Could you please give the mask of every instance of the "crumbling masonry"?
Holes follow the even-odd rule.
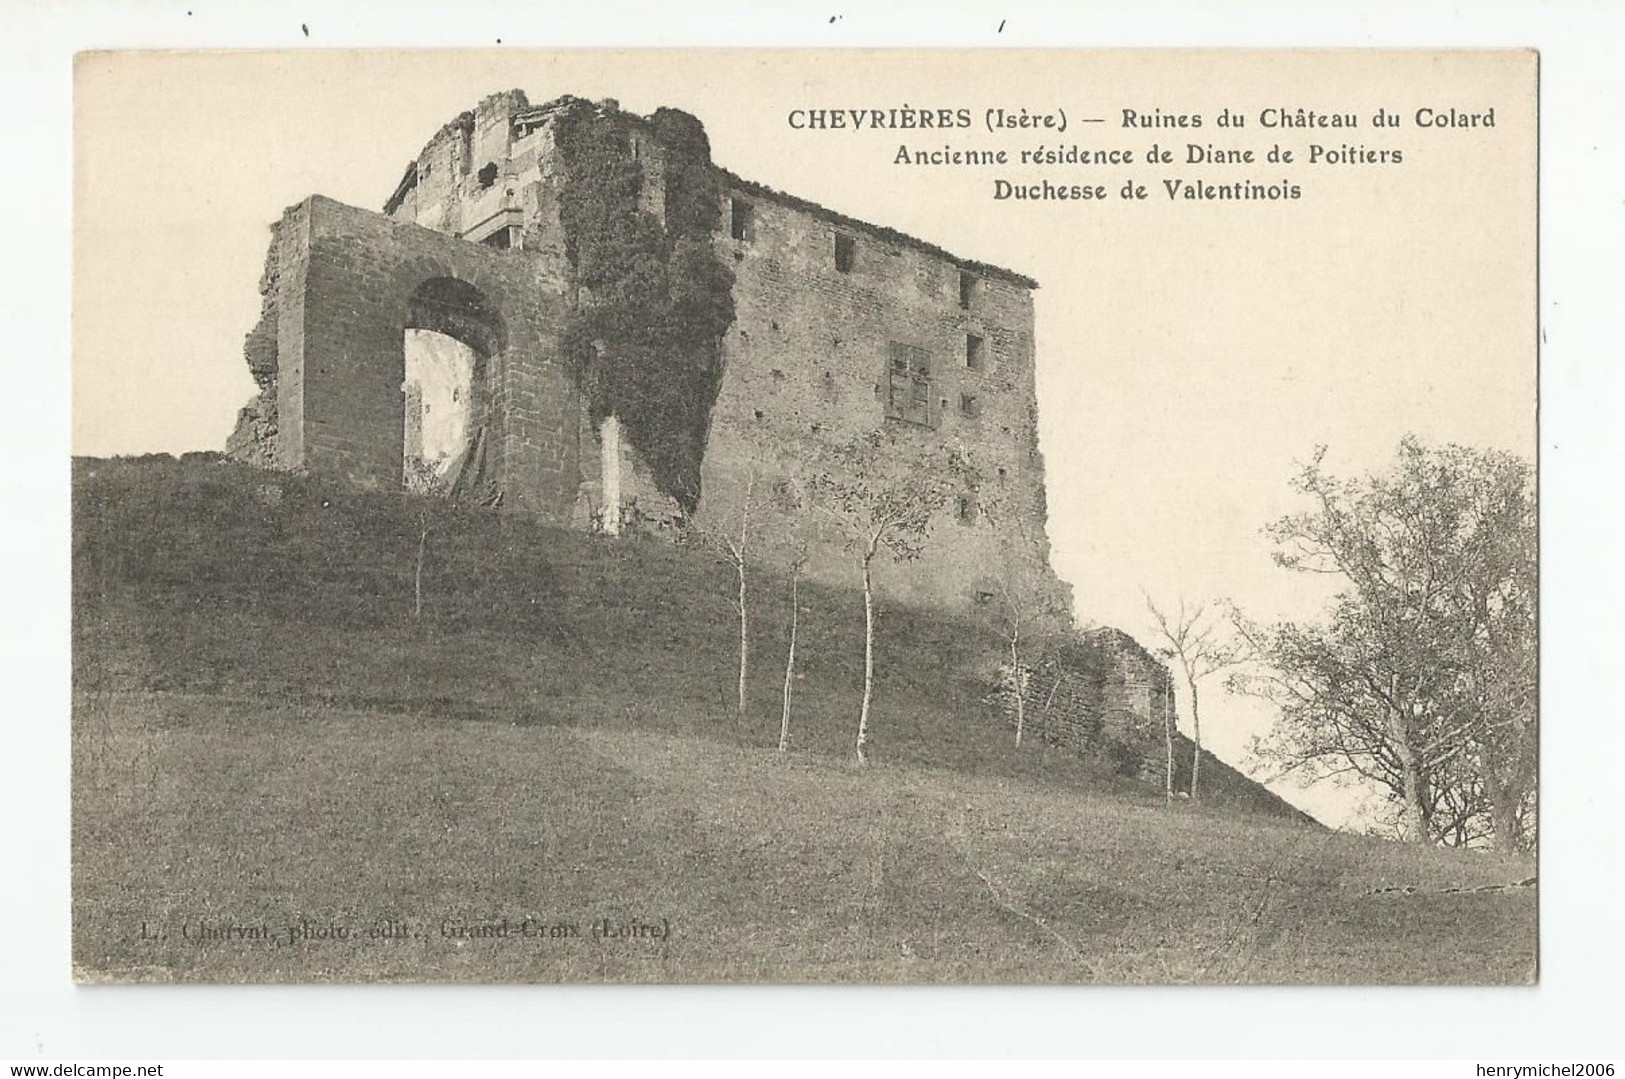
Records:
[[[616,531],[632,521],[651,528],[687,515],[700,524],[728,520],[745,490],[768,491],[817,445],[839,444],[873,431],[958,447],[977,462],[980,488],[964,490],[935,523],[926,559],[883,567],[887,594],[912,602],[968,610],[993,595],[997,568],[1020,559],[1065,589],[1048,571],[1043,464],[1037,441],[1032,280],[1016,272],[961,258],[924,241],[850,218],[715,168],[718,220],[713,249],[733,272],[733,320],[720,342],[721,380],[705,436],[699,498],[690,515],[655,480],[612,416],[594,421],[564,339],[571,312],[583,299],[561,210],[571,160],[561,144],[566,123],[591,123],[612,131],[639,167],[638,211],[654,222],[665,220],[674,148],[649,118],[567,97],[537,107],[514,90],[489,97],[442,128],[418,154],[378,214],[314,195],[289,209],[275,227],[262,283],[263,312],[244,349],[261,392],[242,412],[227,449],[234,457],[328,474],[375,489],[401,485],[405,451],[422,449],[428,394],[407,378],[407,331],[429,330],[461,341],[473,358],[466,398],[457,402],[467,422],[444,476],[450,489],[553,524]],[[831,536],[812,543],[806,573],[834,583],[851,584],[853,562]],[[770,553],[774,521],[758,524]],[[1160,702],[1160,683],[1141,695]]]

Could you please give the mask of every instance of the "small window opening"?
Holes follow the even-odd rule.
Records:
[[[753,218],[753,207],[748,201],[734,197],[731,201],[731,234],[733,239],[743,241],[751,239]]]
[[[851,273],[855,266],[856,250],[856,242],[854,238],[845,234],[837,233],[834,239],[834,246],[835,264],[837,271],[844,274]]]
[[[493,162],[489,162],[481,167],[477,174],[477,178],[481,188],[491,188],[498,174],[498,166]]]
[[[969,524],[975,521],[977,514],[977,504],[973,495],[961,495],[957,497],[956,510],[956,517],[962,524]]]
[[[973,334],[967,334],[965,348],[965,364],[968,369],[975,370],[982,370],[984,366],[985,352],[985,341],[981,336]]]
[[[959,275],[959,306],[964,309],[969,309],[972,305],[977,289],[977,277],[962,270]]]
[[[974,395],[968,394],[961,394],[959,407],[962,414],[968,417],[977,417],[980,413],[980,407],[977,399]]]

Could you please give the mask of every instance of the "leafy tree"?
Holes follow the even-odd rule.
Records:
[[[1489,836],[1498,847],[1533,845],[1531,806],[1535,788],[1535,510],[1529,465],[1513,455],[1449,445],[1436,449],[1407,437],[1391,471],[1342,481],[1325,470],[1323,446],[1293,483],[1313,506],[1270,525],[1277,564],[1296,572],[1334,576],[1343,582],[1324,621],[1263,626],[1236,621],[1263,664],[1258,671],[1234,679],[1235,686],[1270,698],[1281,710],[1273,733],[1254,747],[1261,757],[1314,777],[1357,775],[1377,786],[1396,807],[1399,833],[1413,842],[1463,843]]]
[[[932,517],[966,484],[969,467],[958,453],[945,447],[924,449],[884,432],[876,432],[826,451],[823,467],[812,476],[810,486],[819,511],[836,525],[848,550],[856,557],[861,574],[865,612],[864,683],[855,751],[859,764],[866,764],[874,680],[874,648],[876,619],[873,568],[878,556],[905,562],[919,557],[929,535]]]
[[[1462,635],[1462,667],[1455,687],[1464,707],[1480,719],[1469,731],[1471,742],[1459,768],[1464,793],[1473,780],[1480,784],[1488,835],[1497,847],[1512,850],[1534,849],[1538,730],[1537,653],[1538,626],[1536,509],[1527,468],[1513,458],[1479,495],[1485,534],[1476,549],[1478,572],[1462,575],[1451,598],[1456,632]]]

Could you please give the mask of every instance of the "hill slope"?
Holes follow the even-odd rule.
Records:
[[[730,570],[699,552],[652,541],[605,541],[499,516],[432,506],[421,618],[411,614],[421,503],[397,495],[359,495],[208,460],[77,462],[75,500],[75,960],[84,976],[200,980],[446,980],[1521,981],[1533,975],[1533,890],[1451,891],[1527,878],[1528,864],[1482,855],[1413,850],[1308,828],[1242,782],[1198,806],[1163,807],[1156,792],[1060,749],[1021,746],[981,702],[992,643],[973,626],[908,610],[883,611],[879,640],[875,766],[859,772],[847,762],[861,676],[861,606],[841,590],[805,589],[792,755],[775,755],[786,605],[780,581],[762,578],[752,716],[740,732],[733,719],[735,644]]]

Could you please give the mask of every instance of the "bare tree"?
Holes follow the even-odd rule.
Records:
[[[992,592],[986,603],[984,621],[1001,636],[1008,658],[1009,679],[1016,713],[1015,745],[1023,744],[1026,724],[1026,693],[1032,674],[1042,661],[1043,643],[1070,628],[1071,618],[1060,583],[1042,562],[1026,557],[1026,552],[1038,549],[1034,530],[1042,526],[1029,515],[1021,513],[1004,498],[990,498],[979,510],[995,529],[1014,539],[991,576]]]
[[[424,604],[423,578],[429,538],[435,524],[437,511],[443,508],[450,491],[444,470],[444,455],[437,459],[427,459],[417,456],[406,457],[404,464],[404,485],[408,491],[420,496],[416,516],[417,541],[414,574],[413,619],[421,620]]]
[[[748,719],[748,680],[751,644],[749,600],[749,576],[751,533],[751,522],[756,484],[758,479],[756,466],[752,465],[746,474],[742,496],[733,512],[714,525],[698,525],[697,532],[723,559],[734,571],[736,587],[734,600],[738,621],[738,655],[735,730],[737,739],[743,739]]]
[[[788,753],[791,737],[791,722],[798,634],[800,619],[800,582],[808,556],[806,483],[798,466],[790,465],[782,480],[775,485],[770,501],[780,518],[779,534],[789,547],[788,556],[790,612],[787,630],[787,646],[781,702],[781,722],[778,744],[778,753]]]
[[[1164,658],[1178,661],[1190,695],[1193,749],[1189,796],[1197,799],[1202,748],[1200,719],[1199,684],[1203,679],[1241,663],[1243,656],[1242,647],[1226,633],[1226,620],[1203,603],[1191,605],[1181,596],[1172,615],[1164,612],[1146,593],[1146,604],[1164,644],[1160,651]],[[1171,747],[1171,734],[1166,737]]]
[[[1174,736],[1175,716],[1171,702],[1172,688],[1171,684],[1165,684],[1162,699],[1162,712],[1165,747],[1165,802],[1171,804],[1174,798],[1175,759],[1174,754]]]
[[[861,575],[865,614],[864,681],[855,751],[858,764],[866,763],[874,679],[875,604],[874,563],[881,554],[901,562],[919,557],[929,533],[932,517],[964,483],[967,467],[958,454],[945,448],[925,452],[879,431],[828,451],[827,466],[813,477],[811,486],[819,511],[837,526],[849,550],[856,555]]]
[[[805,554],[798,552],[790,563],[790,619],[788,631],[788,640],[782,698],[781,725],[777,751],[782,755],[788,751],[790,742],[791,712],[799,619],[799,583],[805,560]]]

